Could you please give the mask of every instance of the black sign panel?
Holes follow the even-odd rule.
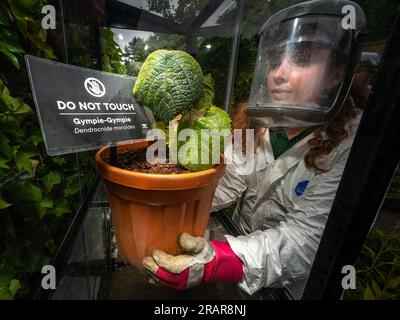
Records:
[[[135,78],[69,65],[27,55],[25,57],[33,95],[48,155],[57,155],[80,151],[91,150],[104,146],[113,144],[126,143],[136,139],[143,139],[151,128],[154,118],[150,110],[135,101],[132,90],[135,82]]]

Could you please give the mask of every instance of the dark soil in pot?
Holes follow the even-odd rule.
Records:
[[[146,157],[146,150],[147,149],[143,148],[138,150],[130,150],[132,149],[118,151],[116,163],[113,165],[122,169],[144,173],[157,174],[173,174],[190,173],[191,171],[186,169],[178,164],[168,164],[168,154],[166,163],[152,163],[147,162]],[[104,158],[105,161],[110,164],[110,157],[109,152]]]

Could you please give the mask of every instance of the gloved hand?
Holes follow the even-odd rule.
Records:
[[[184,290],[202,283],[217,282],[217,281],[238,282],[242,279],[243,273],[243,264],[230,247],[228,243],[220,241],[207,241],[203,238],[199,237],[193,237],[186,233],[182,233],[179,238],[179,242],[184,251],[184,255],[173,256],[157,249],[152,251],[152,256],[143,258],[143,265],[153,280],[173,288],[180,290]]]

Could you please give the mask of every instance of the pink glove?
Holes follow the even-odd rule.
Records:
[[[232,282],[238,283],[242,278],[243,274],[243,264],[230,247],[228,243],[220,241],[207,241],[200,237],[193,237],[186,233],[182,233],[178,241],[186,254],[175,256],[170,255],[160,250],[154,250],[151,257],[146,257],[142,260],[144,266],[153,280],[161,283],[167,286],[180,290],[184,290],[202,283],[202,284],[221,281]]]

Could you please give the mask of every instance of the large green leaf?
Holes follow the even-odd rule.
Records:
[[[9,169],[8,163],[9,161],[9,159],[6,159],[0,156],[0,169]]]
[[[5,103],[13,114],[24,114],[31,113],[33,112],[31,108],[26,104],[24,103],[22,98],[15,98],[11,96],[9,91],[7,87],[4,87],[1,98]]]
[[[22,287],[20,281],[17,279],[12,279],[9,286],[9,289],[12,295],[15,296],[18,291]]]
[[[21,12],[19,7],[17,3],[15,1],[11,1],[10,5],[11,11],[20,34],[26,38],[29,34],[28,27],[28,21],[33,21],[33,18]]]
[[[36,204],[37,214],[38,212],[39,219],[42,219],[46,214],[48,210],[49,209],[53,208],[53,200],[45,198],[41,202]]]
[[[37,9],[38,1],[36,0],[13,0],[13,2],[16,8],[18,8],[19,12],[26,14],[26,15],[33,14],[38,8]]]
[[[43,138],[43,136],[39,128],[38,130],[37,130],[33,132],[31,137],[35,147],[37,147],[38,144],[44,141]]]
[[[375,253],[370,247],[365,244],[364,245],[362,249],[367,251],[369,255],[372,259],[374,259],[376,254]]]
[[[68,204],[67,200],[64,199],[56,208],[54,212],[54,214],[58,217],[60,217],[67,213],[68,213],[72,212],[68,205]]]
[[[41,49],[44,54],[44,56],[48,59],[55,59],[57,58],[54,53],[52,48],[43,46]],[[121,73],[119,74],[124,74],[122,73]]]
[[[42,49],[45,45],[45,41],[42,39],[43,35],[40,35],[40,33],[36,34],[28,34],[28,38],[31,43],[36,47],[40,49]]]
[[[203,76],[201,68],[197,61],[190,55],[185,52],[177,50],[156,50],[148,56],[146,60],[143,64],[137,77],[133,91],[137,100],[150,108],[157,118],[167,123],[174,118],[187,112],[190,108],[194,107],[201,98],[203,93]]]
[[[13,150],[9,143],[10,141],[7,136],[6,136],[0,132],[0,152],[9,159],[11,159],[13,155]]]
[[[61,177],[59,173],[55,171],[52,171],[44,177],[43,180],[45,187],[46,191],[50,192],[53,189],[54,185],[61,183]]]
[[[54,157],[52,157],[52,161],[56,164],[60,166],[62,166],[67,163],[66,162],[65,158],[58,156]]]
[[[400,276],[396,276],[398,277],[391,278],[387,283],[386,286],[389,288],[394,289],[399,287],[400,285]]]
[[[0,273],[0,287],[8,287],[12,279],[15,277],[16,273],[17,272],[8,272],[0,271],[3,273]]]
[[[25,170],[31,173],[33,172],[32,160],[30,159],[38,154],[37,153],[28,151],[24,151],[18,150],[15,157],[15,162],[18,169],[21,170]]]
[[[3,82],[1,87],[2,91],[0,95],[1,100],[6,104],[9,110],[12,110],[13,102],[14,104],[14,99],[15,98],[11,97],[9,89],[5,85]]]
[[[188,140],[184,142],[179,142],[178,158],[178,162],[183,166],[188,169],[192,171],[200,171],[208,169],[213,167],[209,158],[210,153],[208,148],[208,144],[209,143],[205,142],[204,136],[202,137],[199,131],[192,130]],[[202,163],[202,159],[206,159],[206,161]]]
[[[0,7],[0,25],[7,26],[11,25],[10,24],[10,20],[6,12],[2,10],[4,9]]]
[[[387,293],[389,292],[382,292],[381,297],[380,295],[380,300],[396,300],[397,296],[398,295]]]
[[[0,198],[0,209],[4,209],[10,206],[11,206],[11,204],[7,202]]]
[[[68,178],[68,181],[66,186],[63,191],[64,196],[69,196],[77,194],[80,190],[80,187],[76,175],[73,176]]]
[[[38,216],[40,220],[43,219],[43,218],[46,214],[47,213],[47,209],[46,208],[41,206],[38,204],[35,205]]]
[[[0,300],[13,300],[14,298],[14,297],[10,291],[8,287],[0,287]]]
[[[40,203],[40,207],[48,209],[53,207],[53,200],[45,198],[46,199],[43,199]]]
[[[20,115],[25,114],[29,114],[33,113],[33,112],[30,106],[24,103],[22,99],[18,98],[17,97],[15,101],[13,113],[16,114]]]
[[[374,294],[370,288],[368,287],[364,290],[363,299],[366,300],[376,300],[376,298]]]
[[[380,229],[376,228],[375,227],[374,231],[378,236],[382,244],[384,244],[385,238],[386,240],[386,235],[384,231]]]
[[[27,183],[23,188],[21,191],[22,193],[22,195],[26,200],[36,202],[34,203],[39,203],[42,201],[43,197],[41,188],[38,187],[30,183]]]
[[[213,159],[212,155],[218,155],[224,152],[224,135],[229,134],[231,121],[227,113],[218,107],[212,106],[209,110],[190,124],[190,121],[179,127],[179,131],[187,127],[194,129],[193,136],[186,142],[178,144],[179,148],[180,159],[178,159],[179,163],[186,168],[192,171],[200,171],[208,169],[214,166],[213,160],[219,161],[219,159]],[[204,158],[206,162],[202,161]],[[183,153],[184,157],[181,157]]]
[[[16,98],[11,96],[9,91],[7,87],[3,84],[1,87],[2,91],[0,95],[0,99],[6,104],[11,113],[15,115],[19,115],[31,113],[33,112],[31,108],[26,104],[24,102],[22,98],[16,97]]]
[[[11,50],[9,51],[23,53],[25,52],[18,42],[18,37],[17,33],[12,30],[13,29],[0,28],[0,38],[2,41],[0,42],[3,42],[10,46],[14,47],[14,50]]]
[[[5,116],[7,117],[0,118],[0,125],[2,132],[7,134],[9,137],[14,136],[14,137],[23,136],[24,134],[20,127],[19,121],[14,117],[10,116]]]
[[[0,48],[0,52],[18,69],[20,68],[20,65],[18,59],[14,54],[7,50]]]
[[[379,286],[376,282],[377,281],[372,280],[372,286],[376,297],[379,298],[381,296],[382,292],[381,288]]]
[[[204,116],[197,119],[196,120],[194,124],[195,129],[216,129],[220,130],[225,129],[230,129],[230,126],[231,120],[228,114],[223,110],[217,107],[213,106],[207,111],[207,112]]]
[[[18,53],[24,53],[24,51],[21,46],[17,43],[12,42],[10,41],[6,41],[6,39],[2,39],[1,41],[0,39],[0,50],[11,51],[9,52]]]
[[[214,97],[215,93],[215,82],[211,74],[208,74],[204,76],[203,83],[203,93],[202,97],[198,103],[194,108],[198,110],[208,110],[213,104]]]

